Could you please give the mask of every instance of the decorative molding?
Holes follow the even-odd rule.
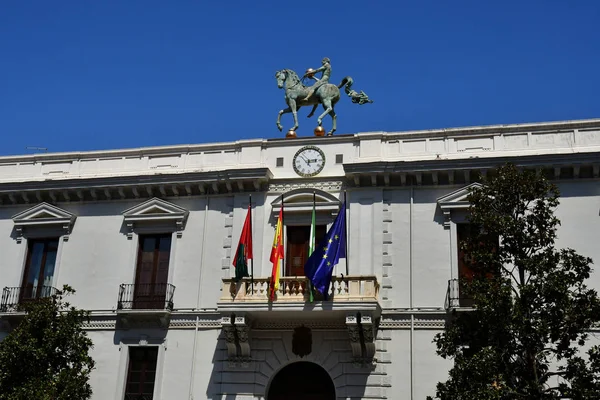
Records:
[[[117,322],[116,317],[111,318],[95,319],[91,319],[83,323],[83,329],[90,330],[112,330],[116,329],[116,320]]]
[[[472,183],[441,197],[437,199],[437,202],[444,215],[444,227],[449,230],[452,217],[452,210],[465,210],[469,208],[468,196],[471,190],[482,187],[481,183]]]
[[[178,315],[175,313],[173,313],[169,325],[169,329],[192,329],[196,328],[196,315],[192,314]],[[212,318],[208,318],[203,316],[199,316],[197,325],[198,329],[221,329],[222,325],[220,316],[216,314]]]
[[[200,172],[187,170],[176,173],[158,173],[154,171],[150,173],[143,168],[133,173],[127,170],[124,175],[102,176],[92,176],[86,175],[74,178],[56,180],[52,179],[40,181],[33,176],[15,181],[0,183],[0,204],[4,205],[27,204],[26,200],[30,201],[34,199],[55,203],[59,201],[75,201],[82,202],[113,201],[117,200],[149,198],[164,191],[163,197],[193,196],[217,195],[221,193],[233,193],[266,190],[269,181],[273,175],[267,166],[256,168],[235,168],[231,169]]]
[[[292,353],[302,358],[312,353],[312,332],[310,328],[309,328],[302,325],[295,328],[292,335]]]
[[[412,323],[414,328],[419,329],[444,329],[447,315],[444,309],[440,309],[439,311],[423,313],[416,310],[412,313],[408,312],[396,313],[386,313],[382,314],[378,327],[380,329],[410,329]],[[413,317],[411,323],[411,316]]]
[[[236,248],[231,249],[233,245],[233,231],[234,209],[234,201],[233,197],[228,197],[225,202],[227,209],[227,214],[225,214],[223,226],[225,234],[223,241],[223,256],[221,260],[221,270],[222,278],[230,278],[232,275],[231,271],[232,267],[232,258],[236,253],[232,254],[232,250],[235,252]]]
[[[45,232],[52,230],[58,232],[63,236],[63,240],[67,241],[70,233],[77,217],[72,213],[63,209],[45,202],[43,202],[22,212],[17,214],[12,217],[17,235],[17,242],[20,243],[23,237],[31,233],[36,234],[31,231]]]
[[[204,313],[193,313],[188,312],[182,313],[175,311],[172,314],[168,325],[168,329],[195,329],[196,327],[199,329],[221,329],[222,327],[221,318],[219,314],[213,313],[208,314]],[[113,330],[118,328],[117,323],[119,317],[116,313],[108,315],[105,314],[101,315],[91,315],[89,321],[83,322],[83,328],[87,330]]]
[[[558,179],[570,181],[580,179],[586,180],[598,178],[600,168],[596,167],[600,151],[583,151],[574,153],[518,154],[478,157],[474,156],[467,158],[463,155],[459,158],[453,157],[453,153],[448,153],[434,159],[428,157],[418,160],[391,160],[368,162],[357,161],[343,165],[346,179],[345,184],[357,187],[397,187],[422,185],[423,186],[444,186],[458,184],[469,184],[478,175],[485,176],[487,172],[507,163],[512,163],[523,169],[541,169],[554,175],[554,168],[560,168],[563,172]]]
[[[250,327],[249,322],[245,316],[233,316],[224,316],[221,321],[222,325],[222,330],[226,343],[229,363],[231,368],[232,367],[240,365],[245,368],[249,367],[251,360],[251,351],[249,339]]]
[[[353,362],[356,367],[374,366],[378,360],[374,357],[376,350],[375,343],[376,331],[376,327],[371,315],[358,313],[346,315],[346,324],[348,331],[353,357]]]
[[[393,213],[391,207],[393,199],[390,191],[384,189],[382,199],[383,208],[382,212],[383,216],[382,221],[383,232],[382,237],[382,277],[380,293],[381,295],[381,301],[383,305],[390,303],[389,294],[393,289],[391,276],[390,276],[393,269],[393,234],[392,230],[393,224]]]
[[[281,193],[301,189],[310,190],[315,189],[327,192],[337,192],[343,189],[344,185],[344,182],[340,180],[325,181],[321,180],[303,180],[296,179],[283,182],[271,182],[268,186],[268,192]]]
[[[136,230],[143,229],[146,227],[155,227],[162,226],[177,232],[177,237],[181,237],[186,222],[189,214],[188,210],[172,203],[155,197],[122,212],[124,221],[128,229],[127,235],[130,240],[133,234]]]
[[[319,330],[347,330],[344,321],[336,318],[326,319],[307,319],[309,318],[301,319],[294,318],[286,319],[288,318],[276,319],[262,319],[262,318],[253,322],[253,329],[258,330],[292,330],[301,324],[314,331]]]
[[[169,327],[170,322],[171,312],[167,310],[117,310],[117,319],[115,329],[143,329],[160,328],[165,329]]]
[[[285,204],[285,209],[286,213],[312,212],[313,206],[313,193],[314,195],[316,212],[326,212],[336,214],[339,210],[341,202],[338,198],[331,194],[316,188],[302,188],[289,191],[279,196],[271,202],[272,213],[274,214],[278,213],[281,208],[282,197],[284,198]]]

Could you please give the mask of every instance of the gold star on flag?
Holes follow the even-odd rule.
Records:
[[[329,243],[332,243],[334,241],[331,239],[329,239]]]
[[[327,259],[327,254],[324,254],[323,257],[323,259]]]
[[[333,237],[337,240],[340,238],[338,237],[340,236],[336,235]]]
[[[329,248],[328,247],[324,247],[324,249],[322,249],[326,252],[327,252]]]
[[[329,267],[331,264],[331,262],[328,261],[327,264]]]

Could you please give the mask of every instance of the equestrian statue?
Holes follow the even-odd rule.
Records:
[[[353,80],[350,76],[344,77],[339,85],[329,83],[331,72],[331,63],[329,58],[325,57],[322,61],[322,66],[316,69],[308,69],[301,79],[292,69],[285,69],[276,72],[277,83],[279,88],[285,88],[285,100],[288,106],[287,108],[279,111],[276,125],[280,131],[282,131],[281,118],[282,114],[292,113],[294,118],[294,125],[289,132],[295,132],[299,125],[297,115],[297,111],[303,106],[314,106],[307,117],[309,118],[313,116],[318,105],[321,103],[325,111],[318,117],[317,122],[319,127],[321,127],[323,118],[329,114],[332,119],[332,128],[326,135],[331,136],[336,130],[336,123],[337,117],[334,109],[335,105],[340,99],[340,89],[344,86],[345,93],[350,97],[352,102],[361,105],[374,102],[363,91],[359,92],[352,90]],[[316,81],[312,86],[307,86],[303,83],[306,78],[312,79]],[[323,74],[320,79],[315,76],[319,72]]]

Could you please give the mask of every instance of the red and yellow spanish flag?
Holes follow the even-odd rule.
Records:
[[[274,239],[270,257],[270,261],[273,263],[269,296],[270,300],[274,300],[275,294],[279,288],[279,282],[281,274],[281,262],[284,257],[283,236],[283,205],[278,217]]]

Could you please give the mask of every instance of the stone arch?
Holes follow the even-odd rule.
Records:
[[[307,221],[313,209],[313,195],[315,202],[315,208],[317,216],[317,223],[331,223],[340,210],[341,202],[337,197],[330,193],[314,188],[301,188],[288,191],[280,195],[271,202],[271,212],[272,220],[276,221],[277,216],[281,208],[282,198],[285,202],[286,225],[293,225]]]
[[[274,373],[269,383],[266,388],[265,396],[266,400],[336,400],[336,389],[334,381],[328,371],[320,365],[314,362],[308,361],[296,361],[287,364]]]

